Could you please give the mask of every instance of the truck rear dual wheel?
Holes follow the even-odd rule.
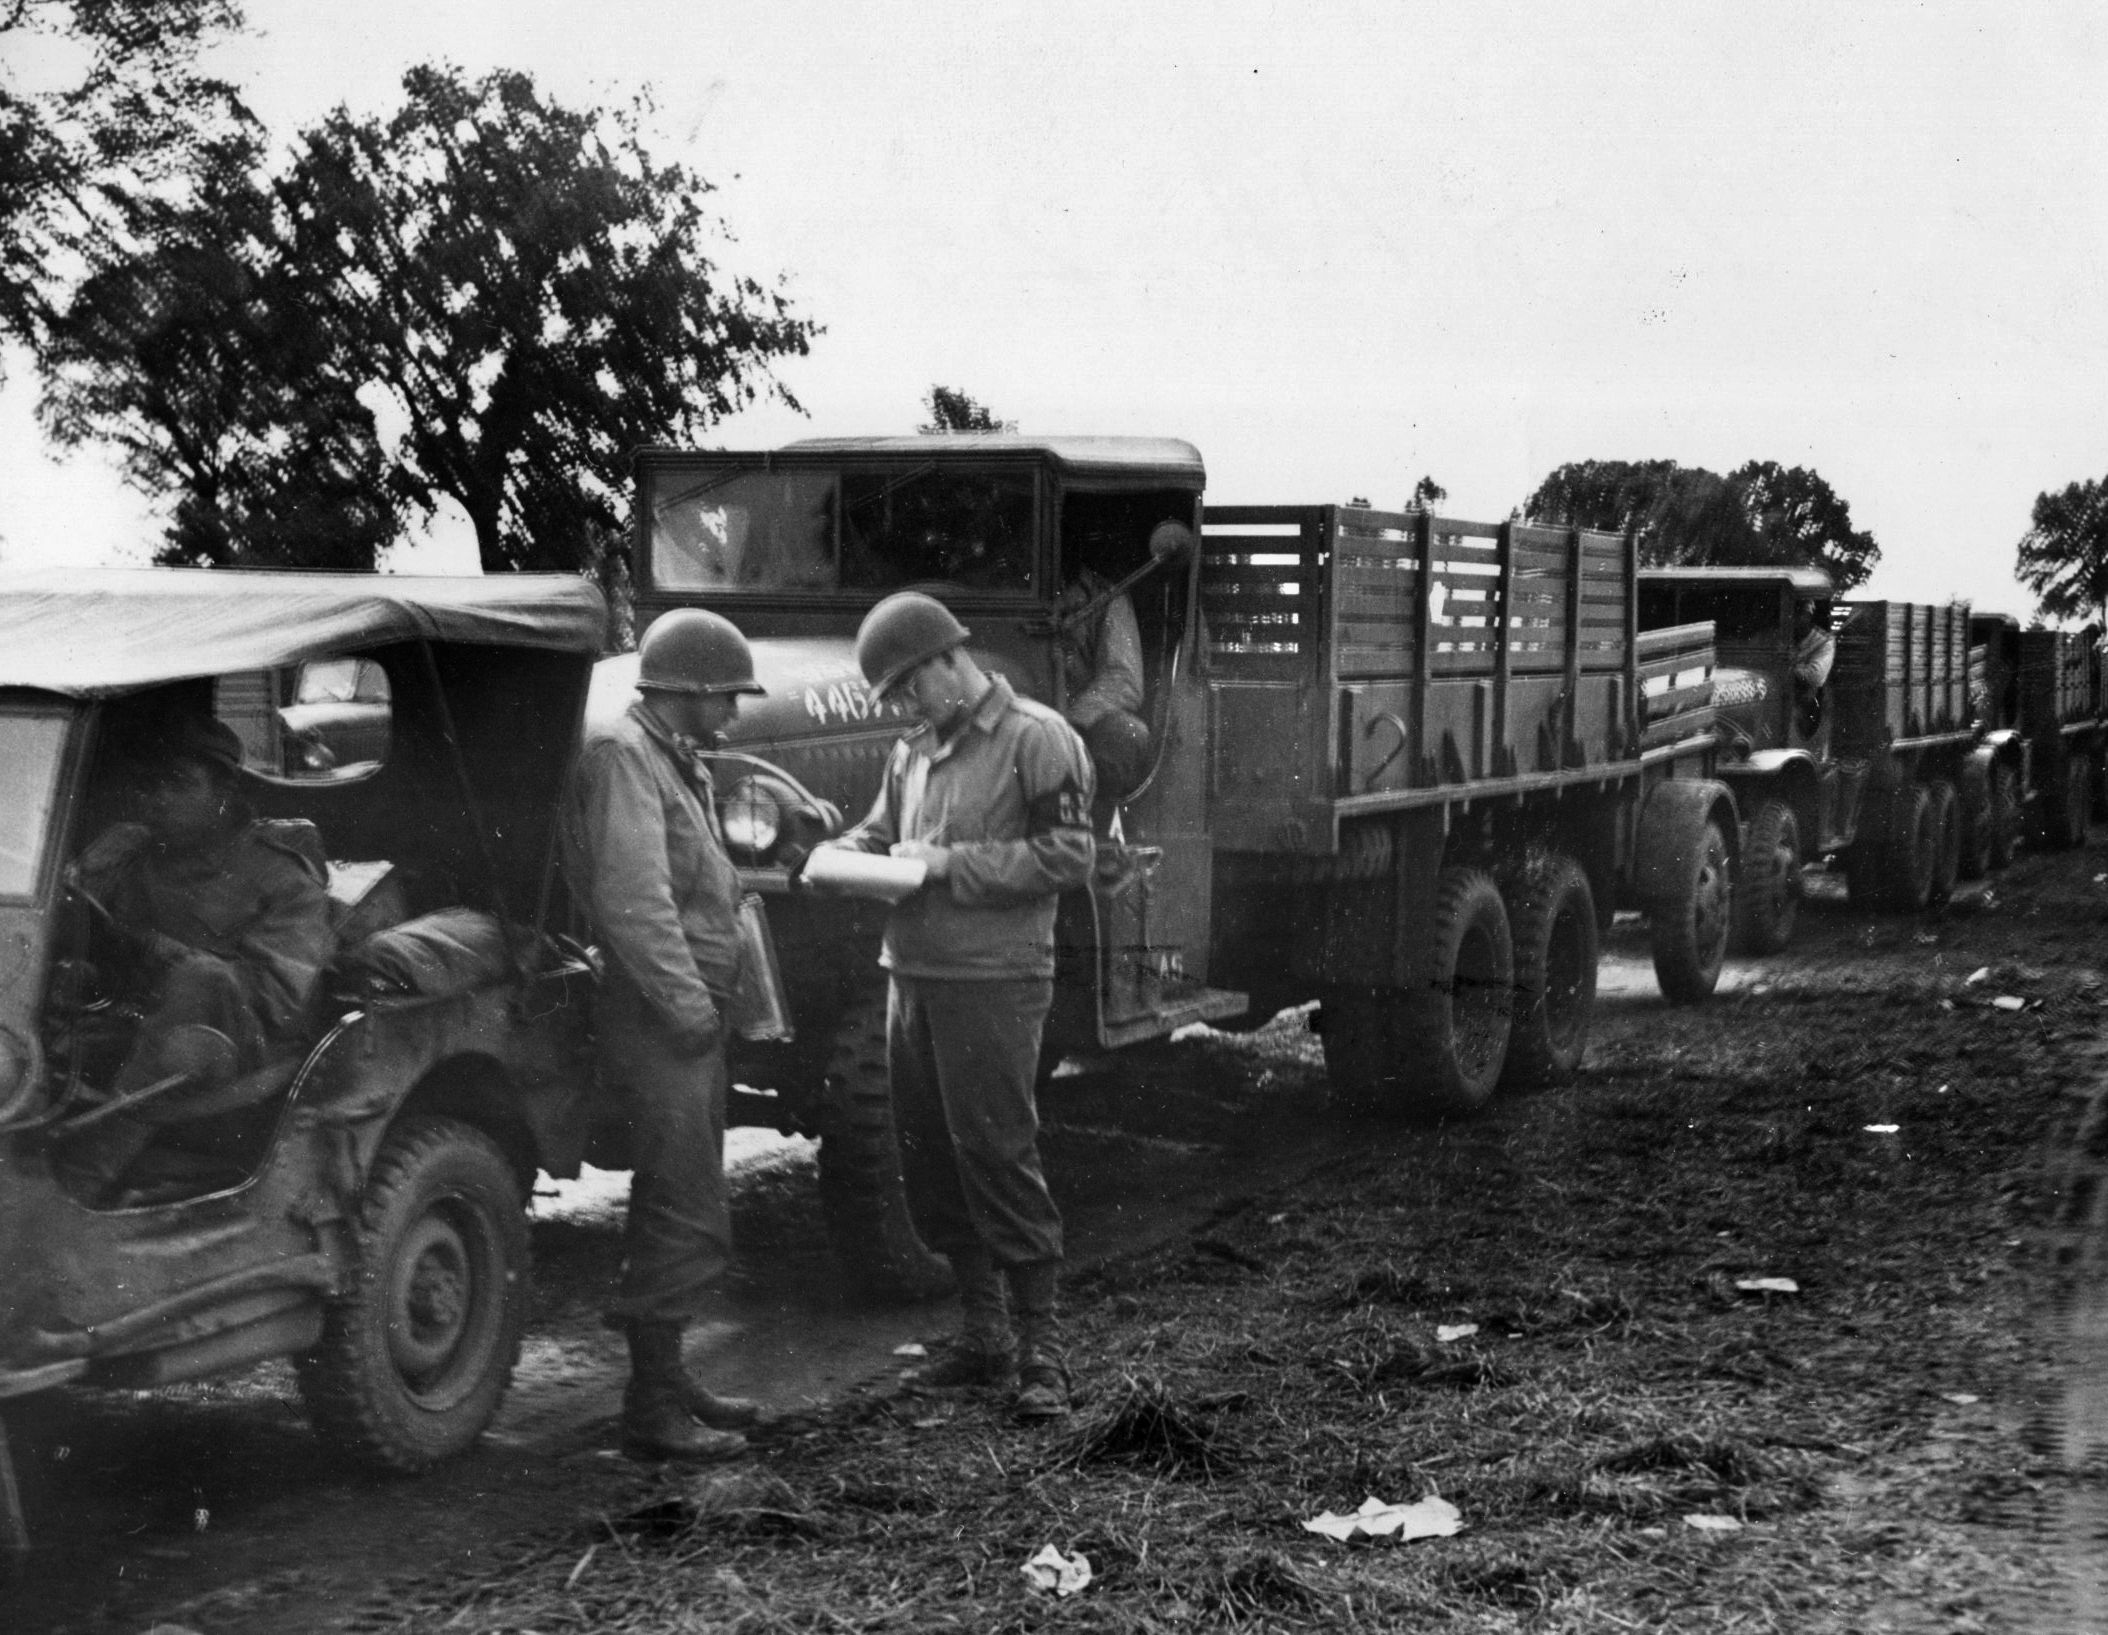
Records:
[[[1970,880],[1982,878],[1991,871],[1994,841],[1992,809],[1993,803],[1992,781],[1996,772],[1992,768],[1981,782],[1965,784],[1958,792],[1957,823],[1957,867],[1959,879]]]
[[[1506,1062],[1499,1079],[1503,1086],[1533,1086],[1564,1083],[1574,1075],[1585,1052],[1596,991],[1599,942],[1594,899],[1585,871],[1570,855],[1549,852],[1531,859],[1509,879],[1506,899],[1513,946],[1514,996]]]
[[[1732,919],[1732,892],[1727,841],[1718,821],[1708,820],[1690,851],[1680,859],[1677,873],[1668,890],[1649,905],[1653,963],[1662,993],[1672,1002],[1699,1002],[1715,990],[1726,954]]]
[[[413,1114],[389,1132],[371,1169],[354,1224],[355,1255],[348,1287],[328,1305],[322,1338],[295,1366],[311,1420],[322,1438],[372,1467],[412,1473],[468,1447],[490,1422],[509,1384],[527,1314],[530,1249],[522,1199],[512,1166],[491,1136],[460,1119]]]
[[[1921,912],[1930,902],[1941,846],[1930,790],[1915,783],[1888,790],[1871,800],[1847,863],[1848,885],[1853,903],[1881,911],[1910,913]]]
[[[1987,784],[1988,861],[1991,870],[2001,870],[2009,866],[2017,854],[2023,819],[2019,775],[2011,764],[1999,763],[1991,768]]]
[[[1479,868],[1445,868],[1438,877],[1435,914],[1428,932],[1426,983],[1413,989],[1340,988],[1326,996],[1321,1029],[1327,1067],[1337,1101],[1349,1110],[1397,1119],[1465,1114],[1481,1108],[1498,1085],[1509,1047],[1516,966],[1508,914],[1496,881]]]
[[[1950,902],[1960,874],[1962,846],[1961,804],[1955,785],[1946,779],[1937,779],[1926,785],[1933,826],[1933,852],[1927,906],[1940,907]]]
[[[1788,947],[1797,921],[1804,858],[1797,815],[1785,799],[1769,798],[1761,803],[1745,831],[1741,876],[1733,895],[1733,943],[1740,953],[1766,956]]]
[[[2051,848],[2066,849],[2082,845],[2087,838],[2092,812],[2092,761],[2085,754],[2074,754],[2066,759],[2048,791],[2042,821],[2045,841]]]

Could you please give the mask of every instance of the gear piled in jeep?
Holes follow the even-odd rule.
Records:
[[[485,1427],[506,1389],[526,1313],[526,1190],[535,1170],[576,1174],[593,1096],[585,1053],[591,964],[552,933],[561,907],[552,872],[555,806],[607,617],[598,593],[577,579],[389,580],[161,571],[13,578],[0,596],[0,936],[20,953],[0,990],[0,1400],[72,1380],[137,1387],[218,1374],[272,1356],[292,1356],[318,1432],[370,1464],[412,1470],[466,1446]]]

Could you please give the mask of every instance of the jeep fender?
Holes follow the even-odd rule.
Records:
[[[1653,905],[1676,892],[1690,868],[1708,822],[1717,823],[1728,847],[1731,870],[1738,875],[1741,832],[1736,798],[1727,784],[1712,780],[1667,779],[1648,793],[1640,812],[1632,871],[1635,892],[1642,905]]]

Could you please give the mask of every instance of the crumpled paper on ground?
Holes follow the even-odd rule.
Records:
[[[1088,1558],[1080,1552],[1065,1556],[1055,1545],[1049,1543],[1020,1569],[1032,1589],[1067,1597],[1081,1592],[1092,1580],[1092,1569]]]
[[[1430,1496],[1410,1505],[1387,1503],[1371,1495],[1351,1516],[1328,1512],[1303,1522],[1304,1529],[1343,1541],[1353,1537],[1391,1537],[1403,1541],[1417,1538],[1455,1535],[1461,1527],[1460,1512],[1452,1503],[1438,1496]]]

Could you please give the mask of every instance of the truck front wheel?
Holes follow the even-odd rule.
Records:
[[[1507,901],[1512,936],[1515,979],[1511,1029],[1502,1085],[1531,1086],[1566,1082],[1578,1068],[1586,1048],[1596,990],[1599,945],[1594,901],[1585,870],[1568,854],[1550,853],[1531,859],[1509,882]]]
[[[1428,932],[1425,985],[1408,989],[1344,988],[1327,995],[1321,1020],[1328,1074],[1340,1103],[1349,1109],[1395,1118],[1466,1113],[1483,1106],[1499,1082],[1510,1039],[1515,961],[1508,917],[1497,885],[1484,870],[1448,867],[1438,878],[1435,914]]]
[[[910,1217],[901,1174],[901,1157],[887,1065],[885,992],[854,1001],[838,1023],[825,1075],[818,1168],[822,1205],[835,1258],[852,1288],[893,1300],[918,1301],[941,1298],[955,1287],[947,1263],[924,1246]]]
[[[2000,763],[1991,768],[1987,786],[1988,863],[1991,870],[2001,870],[2009,866],[2016,856],[2022,825],[2022,805],[2018,773],[2010,764]]]
[[[1798,821],[1792,807],[1783,799],[1772,798],[1762,801],[1748,827],[1743,850],[1743,875],[1733,895],[1735,945],[1744,954],[1769,955],[1788,947],[1794,931],[1801,892],[1802,849]]]
[[[373,1467],[412,1472],[467,1448],[490,1422],[510,1382],[526,1316],[530,1249],[521,1196],[510,1162],[488,1134],[456,1118],[412,1115],[390,1132],[379,1151],[357,1210],[353,1272],[345,1293],[329,1304],[322,1339],[295,1366],[311,1419],[321,1437]]]
[[[1715,990],[1725,957],[1731,926],[1732,893],[1727,842],[1718,822],[1708,819],[1667,892],[1649,905],[1653,963],[1662,994],[1671,1001],[1685,1003],[1703,1000]]]

